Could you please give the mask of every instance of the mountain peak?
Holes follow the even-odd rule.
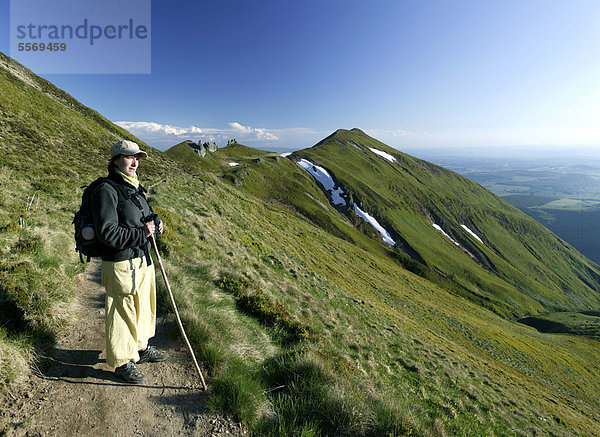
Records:
[[[348,148],[352,148],[366,152],[377,150],[378,151],[382,151],[388,154],[398,154],[399,151],[390,147],[365,133],[363,130],[355,127],[349,130],[345,129],[338,129],[334,132],[314,145],[312,148],[319,148],[325,146],[330,146]]]
[[[352,128],[351,130],[343,129],[338,129],[328,136],[317,143],[312,147],[317,147],[323,145],[333,142],[345,146],[355,146],[357,141],[364,139],[369,139],[374,140],[366,134],[359,128]]]
[[[355,127],[353,128],[348,130],[349,129],[338,129],[332,134],[335,135],[354,134],[360,134],[369,136],[359,128]]]

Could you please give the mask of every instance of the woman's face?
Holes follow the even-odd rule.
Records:
[[[134,176],[138,167],[139,163],[139,157],[135,155],[129,156],[122,155],[117,158],[116,164],[120,171],[129,176]]]

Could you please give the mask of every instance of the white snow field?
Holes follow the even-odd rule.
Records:
[[[461,225],[461,227],[465,230],[476,239],[483,244],[484,244],[481,238],[471,230],[465,225]]]
[[[299,165],[310,173],[315,179],[322,184],[326,191],[331,192],[332,202],[335,205],[347,205],[345,200],[342,196],[346,193],[339,187],[335,189],[335,183],[329,173],[322,167],[316,165],[305,159],[301,159],[298,164]]]
[[[395,162],[396,160],[396,158],[389,154],[383,151],[373,148],[369,148],[372,152],[380,156],[381,156],[391,162]]]
[[[345,193],[339,186],[336,190],[334,180],[325,168],[316,165],[305,159],[301,159],[297,164],[307,171],[319,182],[323,185],[324,189],[330,192],[332,197],[332,203],[335,205],[346,205],[346,200],[342,197]],[[392,238],[388,231],[383,228],[374,217],[363,211],[355,204],[353,204],[356,214],[373,226],[381,235],[384,242],[389,245],[395,246],[395,242]]]
[[[440,232],[457,246],[460,246],[459,243],[458,243],[454,240],[438,225],[434,223],[432,223],[432,225],[434,228]]]
[[[381,235],[384,242],[391,246],[395,246],[395,241],[391,237],[388,231],[383,228],[374,217],[363,211],[354,203],[354,208],[357,215],[358,215],[372,225]]]

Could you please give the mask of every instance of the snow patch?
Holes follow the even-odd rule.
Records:
[[[390,161],[391,162],[395,162],[396,160],[397,159],[393,156],[383,151],[373,148],[369,148],[372,152]]]
[[[315,179],[322,184],[325,190],[331,192],[332,202],[335,205],[346,205],[346,201],[342,196],[345,194],[341,187],[336,188],[336,184],[330,174],[322,167],[316,165],[305,159],[301,159],[297,164],[309,172]]]
[[[294,152],[284,152],[286,153],[281,153],[280,156],[285,157],[291,156],[290,155]]]
[[[230,162],[227,164],[231,167],[237,166],[240,165],[239,163],[235,162]]]
[[[438,225],[434,223],[432,223],[432,225],[434,228],[440,232],[457,246],[460,246],[459,243],[458,243],[454,240]]]
[[[372,225],[381,235],[384,242],[391,246],[395,246],[395,241],[391,237],[388,231],[387,231],[380,225],[376,219],[367,213],[363,211],[354,203],[354,209],[357,215],[359,216]]]
[[[484,244],[481,238],[471,230],[465,225],[461,225],[461,227],[465,230],[477,240],[483,244]]]

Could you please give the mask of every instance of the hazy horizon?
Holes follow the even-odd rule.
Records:
[[[516,161],[564,159],[571,161],[580,161],[588,159],[600,159],[600,146],[580,145],[541,145],[533,146],[529,145],[517,146],[483,146],[479,147],[473,146],[464,147],[450,146],[409,146],[395,145],[387,143],[387,145],[401,152],[426,160],[445,158],[468,159],[478,158],[483,159],[512,159]],[[286,147],[272,147],[267,143],[251,145],[239,140],[241,144],[261,150],[277,153],[283,153],[296,151],[312,147],[334,131],[331,131],[311,143],[294,148]],[[158,147],[149,143],[149,145],[161,151],[165,151],[183,141],[188,140],[196,142],[203,139],[191,136],[176,143],[165,145]],[[235,137],[216,141],[219,147],[225,147],[228,139]]]

